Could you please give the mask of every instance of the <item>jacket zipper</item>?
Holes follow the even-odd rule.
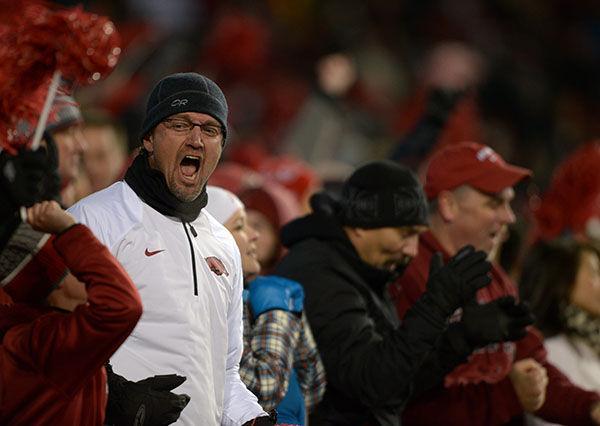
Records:
[[[192,269],[194,285],[194,295],[198,297],[198,287],[196,270],[196,266],[195,255],[192,242],[185,222],[182,221],[183,226],[189,243],[191,255],[192,265]],[[190,227],[192,233],[196,238],[197,234],[195,230],[190,223],[186,224]]]

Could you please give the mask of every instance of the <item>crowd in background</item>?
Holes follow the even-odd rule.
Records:
[[[539,207],[539,197],[548,187],[554,170],[563,158],[598,135],[599,89],[597,78],[600,50],[598,23],[600,8],[593,2],[579,2],[566,8],[561,1],[528,3],[464,1],[460,5],[447,1],[410,2],[346,1],[261,2],[180,0],[167,2],[132,0],[123,2],[83,1],[84,8],[112,17],[122,35],[124,50],[120,64],[105,82],[76,91],[84,110],[115,123],[119,144],[106,167],[118,169],[124,147],[131,153],[137,146],[146,93],[155,81],[173,71],[194,70],[208,75],[224,88],[230,104],[231,140],[224,158],[289,181],[298,192],[311,181],[334,186],[355,166],[369,160],[391,156],[426,110],[428,96],[436,87],[464,93],[458,101],[450,101],[448,120],[436,146],[465,141],[484,142],[509,160],[533,170],[533,178],[519,188],[515,208],[524,214],[515,226],[508,247],[519,247],[533,221],[531,211]],[[86,168],[93,169],[82,194],[99,188],[93,165],[101,156],[90,151],[85,156]],[[308,164],[292,168],[298,173],[277,171],[280,161],[269,161],[272,155],[284,155]],[[429,153],[410,151],[403,158],[415,168]],[[85,137],[116,139],[104,130]],[[508,264],[514,256],[507,252]]]
[[[94,86],[78,88],[73,93],[83,112],[65,127],[51,129],[58,146],[62,204],[65,208],[121,179],[139,151],[147,95],[159,79],[174,72],[196,71],[213,79],[225,93],[229,107],[226,148],[208,183],[231,191],[239,200],[221,223],[236,236],[229,222],[232,213],[243,208],[245,223],[260,236],[251,241],[259,264],[256,271],[243,276],[269,275],[254,282],[267,286],[286,252],[279,233],[284,225],[314,210],[310,197],[322,188],[339,194],[345,181],[358,166],[374,160],[391,159],[411,168],[424,183],[431,158],[439,151],[464,142],[478,142],[476,157],[490,147],[509,163],[528,169],[514,184],[515,193],[506,199],[510,218],[498,230],[502,243],[487,252],[503,268],[498,281],[521,284],[506,294],[528,300],[544,338],[549,360],[582,389],[600,392],[600,138],[600,80],[600,6],[594,2],[537,1],[524,4],[501,0],[490,2],[468,0],[457,3],[446,0],[410,2],[316,0],[282,1],[146,0],[108,1],[83,1],[84,9],[111,17],[124,40],[120,63],[108,78]],[[284,334],[298,343],[282,343],[282,359],[318,358],[317,349],[301,306],[286,317],[296,331]],[[316,403],[325,390],[323,366],[314,360],[311,382]],[[258,322],[257,302],[244,297],[245,333]],[[246,344],[242,360],[254,367],[251,351],[255,337],[244,334]],[[437,214],[446,219],[437,199],[426,194],[435,205],[429,220]],[[242,365],[242,380],[253,381],[253,370]],[[69,97],[63,106],[56,100],[57,111],[66,111],[71,104]],[[257,395],[261,385],[246,385]],[[295,386],[305,390],[302,376]],[[413,411],[416,420],[424,418],[421,412]],[[529,422],[542,422],[530,415]]]

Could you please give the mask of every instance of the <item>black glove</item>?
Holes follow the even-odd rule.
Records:
[[[187,377],[179,376],[174,374],[154,376],[135,382],[130,381],[112,371],[112,366],[106,365],[107,372],[109,393],[105,423],[111,426],[160,426],[172,424],[179,418],[181,412],[189,402],[190,396],[183,394],[176,394],[169,391],[179,386],[185,381]]]
[[[424,294],[435,305],[439,308],[441,314],[448,316],[467,301],[472,300],[476,292],[490,283],[492,279],[487,275],[491,268],[491,263],[486,260],[486,254],[482,251],[475,251],[472,246],[464,246],[444,267],[441,254],[437,253],[431,258],[429,277],[427,283],[427,289]]]
[[[277,422],[277,413],[274,409],[268,412],[268,416],[259,417],[249,421],[243,424],[243,426],[268,426],[275,425]]]
[[[40,148],[35,151],[22,150],[15,156],[9,154],[5,151],[0,152],[0,184],[2,188],[1,195],[2,199],[0,204],[7,210],[15,210],[22,206],[28,207],[39,201],[55,198],[58,194],[60,181],[57,172],[55,155],[52,150],[50,156],[45,148]]]
[[[475,302],[468,304],[463,307],[462,324],[465,335],[468,341],[477,347],[482,347],[492,343],[497,343],[505,341],[514,341],[523,338],[526,334],[526,327],[534,323],[534,318],[528,306],[524,303],[516,303],[515,297],[509,296],[504,296],[486,304],[478,304]]]

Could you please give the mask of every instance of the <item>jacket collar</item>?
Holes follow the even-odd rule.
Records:
[[[443,259],[446,263],[451,257],[447,252],[441,245],[437,239],[432,232],[429,230],[420,235],[420,245],[419,250],[424,248],[431,254],[438,252],[442,253]],[[502,269],[496,262],[492,262],[492,267],[490,272],[494,279],[503,283],[509,282],[510,280],[506,274]]]
[[[301,218],[295,220],[283,227],[281,235],[283,245],[289,248],[295,244],[304,240],[311,239],[316,239],[327,243],[333,246],[338,253],[350,264],[354,266],[354,269],[361,277],[379,296],[383,295],[386,284],[395,278],[395,274],[391,272],[374,267],[362,260],[340,224],[334,217],[323,213],[312,213]]]

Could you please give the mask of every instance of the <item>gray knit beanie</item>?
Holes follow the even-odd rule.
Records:
[[[147,104],[145,120],[142,127],[141,138],[145,137],[153,128],[166,118],[177,113],[188,112],[195,112],[207,114],[215,118],[222,125],[224,141],[227,135],[227,124],[228,106],[224,94],[216,83],[204,76],[193,72],[172,74],[159,81],[152,91]]]

